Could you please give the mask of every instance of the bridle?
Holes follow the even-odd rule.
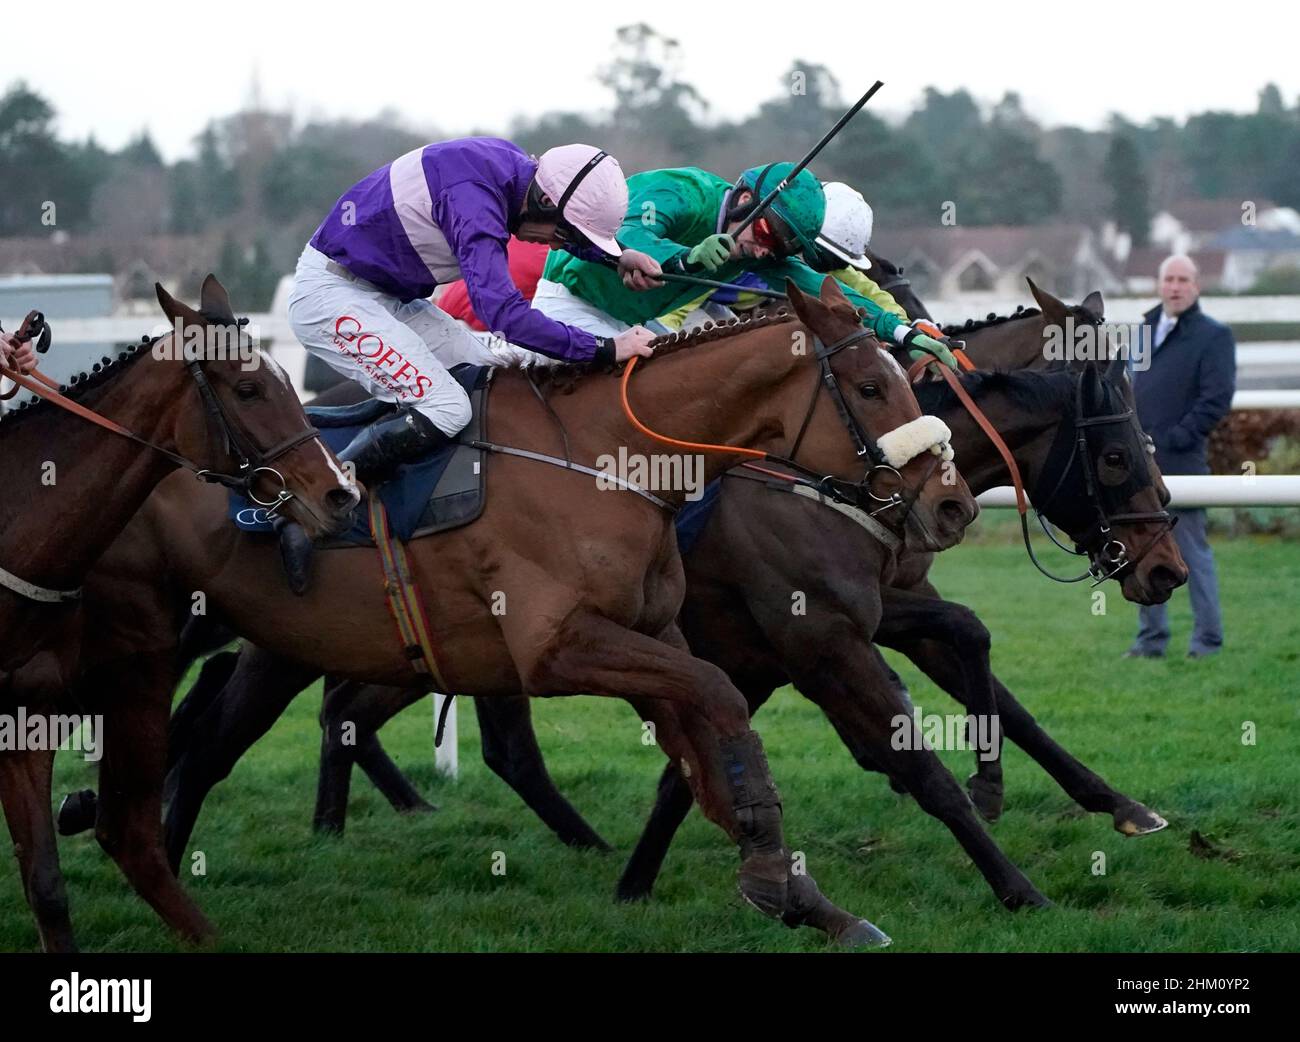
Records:
[[[799,481],[832,500],[847,505],[864,508],[869,504],[864,499],[878,505],[868,513],[872,516],[898,506],[910,510],[924,484],[939,461],[937,457],[908,498],[896,490],[888,496],[877,495],[871,488],[871,479],[882,471],[892,474],[903,485],[901,473],[889,463],[874,438],[861,427],[848,405],[830,359],[843,350],[875,336],[870,329],[859,329],[828,345],[814,334],[813,341],[819,374],[802,423],[794,440],[788,457],[744,447],[690,442],[662,435],[645,426],[634,414],[628,396],[628,383],[639,358],[634,355],[627,363],[620,383],[623,412],[637,430],[656,441],[680,448],[730,453],[777,464],[794,472],[796,477],[747,463],[748,468],[784,481]],[[872,464],[860,481],[855,483],[813,471],[796,460],[800,444],[809,426],[823,388],[829,393],[841,421],[853,442],[857,457],[869,459]]]
[[[202,467],[180,454],[157,444],[65,396],[56,382],[36,369],[21,373],[0,363],[0,375],[54,405],[112,433],[150,449],[203,480],[234,490],[267,511],[271,517],[295,497],[282,473],[271,464],[300,445],[319,436],[317,428],[308,426],[266,449],[259,448],[232,420],[196,359],[187,359],[185,366],[197,389],[204,408],[208,429],[219,434],[225,451],[238,464],[235,472],[229,473]],[[66,591],[45,590],[0,569],[0,583],[32,599],[50,601],[74,600],[80,596],[80,590]],[[280,487],[269,500],[260,498],[254,488],[260,475],[270,475]],[[137,350],[141,352],[161,338],[143,337]],[[247,319],[237,322],[241,327]]]
[[[1158,540],[1175,526],[1178,519],[1162,508],[1157,511],[1111,513],[1107,509],[1094,459],[1088,445],[1088,431],[1114,424],[1128,424],[1133,428],[1143,451],[1147,449],[1148,441],[1132,408],[1113,414],[1086,416],[1084,393],[1085,374],[1080,372],[1075,387],[1075,406],[1068,454],[1049,493],[1034,509],[1040,525],[1055,545],[1075,556],[1085,556],[1089,551],[1067,548],[1050,530],[1045,515],[1076,466],[1080,468],[1090,508],[1097,518],[1076,545],[1086,546],[1090,542],[1100,542],[1100,548],[1091,559],[1087,572],[1072,578],[1061,578],[1046,570],[1033,554],[1024,513],[1021,517],[1025,544],[1031,560],[1041,573],[1057,582],[1072,583],[1094,578],[1094,587],[1130,566],[1136,566],[1150,551]],[[1136,556],[1131,556],[1128,545],[1113,532],[1113,524],[1161,523],[1167,527],[1152,537]],[[1053,460],[1062,454],[1062,439],[1059,435],[1049,454],[1038,483],[1050,480]],[[1136,492],[1152,485],[1149,468],[1143,468],[1144,477],[1126,482]],[[1101,377],[1101,387],[1108,403],[1110,386]]]

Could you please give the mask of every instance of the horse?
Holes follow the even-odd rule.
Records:
[[[893,676],[873,649],[846,649],[835,623],[851,620],[851,636],[904,650],[945,688],[977,712],[992,684],[1005,733],[1033,754],[1087,810],[1110,813],[1115,828],[1126,835],[1142,835],[1164,827],[1159,815],[1106,785],[1051,740],[988,670],[988,633],[968,609],[942,601],[926,578],[931,557],[911,553],[892,563],[880,561],[880,544],[824,508],[730,480],[700,546],[684,554],[688,586],[682,621],[688,644],[725,669],[756,710],[775,688],[792,681],[824,708],[863,766],[890,759],[879,747],[899,706],[873,699],[873,686],[887,691]],[[1074,394],[1085,389],[1090,407],[1107,394],[1104,410],[1119,435],[1098,443],[1094,465],[1113,489],[1131,483],[1133,495],[1110,511],[1131,516],[1131,539],[1138,547],[1132,565],[1116,572],[1128,600],[1162,601],[1187,574],[1160,516],[1168,495],[1134,425],[1121,421],[1133,406],[1122,363],[1113,363],[1103,377],[1095,366],[1041,377],[1018,373],[984,376],[973,391],[1011,441],[1019,465],[1047,497],[1059,475],[1042,476],[1057,438],[1073,432]],[[331,681],[322,707],[322,757],[314,826],[325,831],[342,831],[352,764],[359,762],[399,811],[428,808],[383,752],[376,730],[422,693]],[[485,760],[567,844],[608,848],[555,787],[542,762],[525,705],[477,702]],[[220,698],[224,715],[246,701],[290,698],[319,675],[254,647],[210,663],[174,720],[173,755],[180,758],[190,743],[207,741],[200,718]],[[912,786],[893,773],[899,788],[920,788],[922,805],[950,825],[1008,907],[1041,902],[1012,871],[979,827],[939,761],[923,758]],[[967,331],[969,350],[983,361],[988,352],[1040,361],[1044,325],[1072,311],[1077,321],[1100,322],[1101,300],[1093,294],[1073,310],[1029,283],[1044,310],[981,326],[997,332],[996,339]],[[981,488],[1009,482],[1004,463],[958,401],[939,386],[917,391],[955,430],[961,457]],[[821,591],[815,600],[831,614],[805,626],[790,620],[787,605],[757,608],[774,590],[806,588],[818,574],[839,575],[842,549],[853,535],[851,546],[870,563],[853,595]],[[659,809],[618,890],[623,897],[645,896],[671,829],[666,823],[669,805],[683,815],[691,802],[667,771]],[[1047,506],[1099,555],[1105,549],[1081,469],[1064,494]],[[1001,814],[1002,784],[996,760],[981,758],[970,783],[977,810],[989,821]],[[355,730],[355,743],[339,742],[343,720]],[[1119,453],[1124,458],[1113,466],[1105,457]],[[883,568],[887,582],[873,579]]]
[[[342,531],[360,495],[309,424],[284,373],[262,350],[255,351],[234,315],[224,287],[210,274],[203,283],[199,311],[179,302],[158,285],[155,292],[174,332],[97,363],[58,390],[76,419],[51,402],[26,402],[0,421],[0,478],[7,493],[0,505],[0,531],[22,579],[6,570],[0,598],[0,623],[6,635],[0,658],[0,707],[37,714],[53,709],[76,669],[84,612],[78,585],[163,477],[183,467],[210,481],[241,489],[290,515],[320,537]],[[25,896],[37,915],[44,948],[63,951],[73,944],[49,805],[52,751],[0,752],[0,798],[17,855]],[[183,342],[196,335],[207,345],[209,332],[222,334],[229,350],[186,355]],[[42,396],[51,389],[36,382]]]
[[[493,461],[488,504],[474,524],[409,545],[412,572],[427,591],[441,677],[449,690],[477,696],[597,694],[624,698],[657,727],[661,749],[689,773],[696,800],[740,848],[739,888],[746,901],[791,926],[812,925],[842,944],[885,943],[871,923],[842,911],[821,895],[811,877],[790,871],[777,792],[742,699],[720,671],[690,654],[675,622],[685,585],[668,508],[684,503],[686,489],[661,490],[662,505],[509,454]],[[668,340],[633,381],[623,372],[627,411],[619,406],[617,375],[550,372],[534,383],[521,371],[500,371],[493,393],[494,442],[589,461],[618,448],[642,457],[654,451],[659,430],[710,448],[702,457],[704,479],[710,480],[745,454],[789,452],[794,465],[825,476],[827,489],[844,489],[894,510],[909,544],[936,549],[955,543],[978,509],[960,476],[928,451],[886,466],[877,438],[922,418],[903,371],[860,324],[856,312],[829,280],[818,298],[787,287],[796,316],[767,316]],[[178,592],[202,588],[209,606],[243,636],[317,670],[394,686],[427,687],[394,637],[378,562],[367,548],[322,553],[313,590],[295,599],[278,573],[273,541],[240,533],[226,520],[224,494],[163,483],[107,554],[86,587],[102,625],[82,666],[95,669],[95,689],[132,704],[131,719],[115,728],[106,756],[149,765],[133,801],[141,820],[160,811],[164,725],[175,676]],[[180,787],[168,808],[171,865],[179,856],[207,784]],[[114,668],[126,654],[142,655],[140,618],[151,618],[157,647],[147,684]],[[242,735],[261,727],[261,718],[239,716],[222,722]],[[197,757],[177,766],[183,776],[214,777]],[[519,518],[552,524],[551,541],[538,540]]]

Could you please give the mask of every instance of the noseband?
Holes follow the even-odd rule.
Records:
[[[1084,374],[1080,373],[1075,388],[1074,432],[1069,453],[1059,475],[1046,498],[1033,507],[1043,529],[1057,546],[1076,556],[1085,556],[1089,552],[1064,546],[1050,530],[1045,514],[1076,466],[1080,467],[1090,508],[1096,515],[1096,520],[1077,545],[1099,540],[1101,546],[1096,558],[1091,561],[1087,572],[1073,578],[1060,578],[1047,571],[1034,556],[1028,537],[1028,529],[1023,524],[1026,548],[1033,563],[1043,574],[1057,582],[1072,583],[1094,578],[1094,587],[1130,566],[1136,566],[1150,551],[1161,537],[1175,525],[1177,520],[1164,509],[1146,512],[1108,512],[1101,491],[1101,484],[1087,439],[1088,429],[1117,424],[1127,424],[1133,427],[1145,453],[1148,441],[1131,408],[1112,415],[1087,416],[1084,401]],[[1130,556],[1129,547],[1112,532],[1112,524],[1156,523],[1168,526],[1147,543],[1136,557]],[[1152,485],[1148,467],[1145,480],[1138,478],[1135,492]]]

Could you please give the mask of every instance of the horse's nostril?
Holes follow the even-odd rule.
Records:
[[[940,502],[937,512],[940,520],[948,530],[960,530],[969,524],[974,518],[971,509],[966,502],[960,499],[949,498]]]
[[[1164,591],[1171,591],[1182,585],[1186,580],[1186,576],[1180,574],[1172,568],[1165,565],[1156,565],[1149,574],[1148,581],[1153,588]]]
[[[335,513],[342,513],[349,512],[358,501],[358,494],[355,489],[348,489],[340,487],[332,488],[326,495],[325,499],[328,506]]]

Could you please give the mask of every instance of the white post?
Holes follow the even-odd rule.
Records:
[[[435,769],[455,780],[458,776],[458,746],[457,707],[453,699],[447,713],[442,744],[435,750]],[[435,692],[432,698],[434,735],[436,735],[437,722],[442,711],[442,707],[448,696]]]

